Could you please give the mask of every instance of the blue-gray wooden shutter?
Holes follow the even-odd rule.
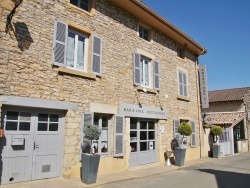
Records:
[[[183,86],[183,81],[182,72],[180,71],[178,72],[179,80],[179,95],[183,96],[184,95]]]
[[[191,142],[191,147],[196,147],[196,126],[195,121],[190,121],[191,127],[192,127]]]
[[[187,96],[187,80],[186,73],[182,73],[183,77],[183,95],[186,96]]]
[[[115,116],[114,137],[114,157],[123,156],[124,156],[124,116],[117,115]]]
[[[93,74],[100,76],[102,75],[102,39],[96,35],[93,35],[92,44],[92,55],[91,70]]]
[[[54,30],[53,45],[52,62],[54,65],[61,66],[66,66],[67,45],[68,25],[67,24],[57,19],[55,19],[54,22]]]
[[[91,144],[89,139],[85,138],[85,135],[83,131],[84,127],[88,126],[89,125],[93,125],[94,120],[94,116],[93,112],[84,112],[82,116],[82,120],[81,133],[81,149],[82,153],[89,153],[90,151]]]
[[[154,61],[154,89],[159,90],[160,90],[159,75],[159,62],[155,60]]]
[[[140,62],[141,58],[141,55],[139,53],[135,52],[134,51],[133,56],[134,73],[133,77],[134,81],[134,85],[141,85],[141,66],[140,68],[141,64]]]
[[[181,136],[178,131],[178,127],[180,126],[180,120],[179,119],[175,119],[174,122],[174,137],[176,142],[175,143],[175,147],[179,147],[180,139],[181,141]]]

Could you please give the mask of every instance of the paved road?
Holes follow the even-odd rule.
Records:
[[[212,162],[204,164],[189,167],[175,171],[168,172],[163,174],[153,176],[145,178],[130,180],[98,186],[101,188],[130,188],[134,187],[139,188],[173,188],[211,188],[250,188],[250,153],[243,153],[245,154],[231,156]]]

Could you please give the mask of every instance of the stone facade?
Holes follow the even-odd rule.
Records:
[[[63,175],[79,175],[79,159],[82,119],[82,112],[89,112],[91,103],[112,105],[118,114],[119,102],[134,104],[138,104],[138,100],[143,105],[154,107],[162,107],[168,111],[168,120],[159,120],[157,129],[164,125],[164,134],[158,135],[157,160],[160,164],[165,164],[164,152],[171,148],[170,144],[173,138],[173,119],[179,119],[195,120],[196,124],[196,148],[190,148],[190,141],[187,153],[187,159],[195,159],[200,157],[200,144],[203,144],[200,128],[200,114],[197,60],[197,54],[188,50],[185,59],[178,58],[176,54],[176,41],[165,35],[160,31],[152,28],[152,41],[148,42],[137,36],[137,27],[140,20],[108,0],[95,0],[95,11],[88,13],[72,5],[68,1],[56,0],[35,0],[23,1],[13,17],[12,26],[7,34],[4,32],[7,15],[14,6],[11,0],[0,0],[0,32],[0,94],[4,96],[15,96],[76,103],[78,106],[77,110],[68,110],[65,114],[65,123],[63,157]],[[79,75],[74,72],[60,71],[58,67],[52,65],[52,49],[55,18],[86,31],[91,35],[96,33],[103,41],[102,62],[102,77],[91,77]],[[153,55],[160,63],[160,91],[144,92],[133,85],[133,59],[132,52],[139,50]],[[129,155],[129,129],[127,126],[125,134],[126,145],[125,150],[126,156],[122,158],[113,158],[113,129],[111,129],[111,147],[110,156],[101,158],[99,173],[109,173],[128,169]],[[188,76],[188,98],[184,99],[178,96],[178,69],[185,70]],[[90,68],[90,59],[88,65]]]

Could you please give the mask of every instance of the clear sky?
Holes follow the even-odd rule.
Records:
[[[171,0],[141,0],[143,2],[170,22],[180,29],[197,42],[207,49],[208,53],[199,57],[199,63],[205,63],[207,68],[208,86],[208,90],[215,90],[235,88],[246,87],[250,87],[250,0]]]

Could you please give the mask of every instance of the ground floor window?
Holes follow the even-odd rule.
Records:
[[[94,148],[94,152],[96,153],[103,154],[108,154],[109,152],[109,142],[110,138],[109,134],[110,128],[109,122],[111,118],[109,115],[98,114],[94,114],[94,125],[98,125],[101,130],[101,134],[99,140],[94,140],[92,144],[92,148]]]

